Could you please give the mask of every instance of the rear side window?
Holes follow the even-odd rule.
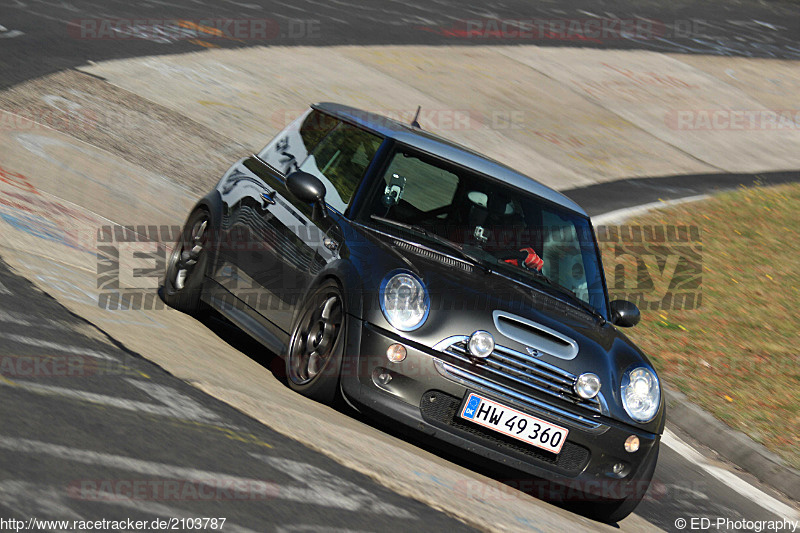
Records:
[[[339,121],[316,110],[310,110],[293,122],[276,136],[258,155],[261,159],[280,172],[285,176],[297,170],[323,138],[335,128]]]
[[[383,138],[345,123],[341,123],[315,147],[309,156],[300,166],[300,170],[317,176],[326,187],[326,202],[337,211],[344,212],[361,180],[382,142]]]

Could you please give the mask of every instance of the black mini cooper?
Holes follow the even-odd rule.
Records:
[[[162,294],[167,304],[190,313],[209,305],[285,360],[288,385],[297,392],[325,403],[341,398],[360,410],[400,422],[446,443],[563,488],[568,499],[579,493],[587,514],[612,522],[625,518],[643,497],[654,471],[666,414],[658,378],[648,358],[617,328],[636,325],[640,311],[628,301],[609,301],[598,248],[591,222],[581,206],[534,180],[470,150],[409,125],[341,105],[316,104],[276,136],[261,152],[236,162],[193,210],[168,261]]]

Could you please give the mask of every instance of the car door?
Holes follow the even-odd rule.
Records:
[[[279,138],[258,155],[242,162],[246,172],[263,183],[258,199],[251,194],[240,202],[236,216],[238,225],[246,235],[247,248],[236,253],[237,282],[232,290],[246,304],[286,333],[290,330],[295,307],[309,286],[321,260],[330,250],[326,249],[320,254],[324,235],[329,231],[332,221],[318,213],[315,217],[313,207],[294,198],[285,187],[285,176],[298,169],[316,175],[326,187],[326,204],[338,213],[344,212],[362,177],[381,143],[381,138],[351,125],[317,116],[318,110],[310,113],[296,131],[289,131],[285,140]],[[270,161],[282,165],[283,172],[279,172]],[[307,132],[300,149],[292,147],[299,146],[303,132]]]
[[[319,238],[314,231],[298,229],[315,225],[310,221],[311,211],[309,206],[295,206],[284,184],[286,176],[299,168],[310,152],[338,123],[336,119],[313,110],[309,110],[279,133],[259,154],[243,159],[231,168],[217,187],[223,202],[223,217],[220,242],[220,256],[213,278],[238,299],[230,303],[263,324],[266,317],[275,333],[285,332],[280,326],[290,314],[294,298],[305,282],[311,259],[319,243]]]
[[[285,331],[290,331],[295,307],[310,286],[320,267],[330,259],[331,249],[337,246],[336,238],[329,238],[326,243],[323,238],[331,232],[335,216],[325,216],[318,210],[315,217],[313,206],[304,203],[276,188],[275,205],[269,209],[275,213],[275,217],[285,221],[287,241],[275,256],[274,270],[263,264],[256,280],[262,290],[278,305],[265,310],[267,317]],[[325,201],[329,210],[336,215],[344,214],[364,175],[382,142],[382,138],[348,123],[340,122],[318,143],[299,166],[299,170],[316,176],[326,188]]]

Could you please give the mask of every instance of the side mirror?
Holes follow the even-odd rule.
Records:
[[[324,200],[326,192],[326,188],[320,179],[313,175],[302,171],[295,171],[287,176],[286,181],[286,185],[291,194],[304,203],[314,204],[315,213],[318,206],[320,207],[323,217],[327,217],[327,208]]]
[[[640,321],[641,315],[639,309],[634,303],[624,300],[613,300],[610,304],[612,318],[611,320],[612,324],[622,327],[630,327],[634,326]]]

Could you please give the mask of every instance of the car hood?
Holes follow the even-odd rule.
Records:
[[[609,409],[609,417],[657,432],[663,424],[662,414],[648,424],[638,424],[631,420],[622,408],[620,384],[624,371],[637,366],[644,366],[656,372],[647,358],[630,339],[610,323],[592,315],[575,304],[566,296],[533,282],[525,284],[496,273],[488,273],[441,253],[430,253],[389,236],[373,235],[382,253],[372,246],[368,257],[361,257],[364,298],[363,317],[366,321],[427,347],[443,349],[445,340],[458,336],[468,336],[476,330],[489,331],[497,344],[537,358],[577,376],[587,371],[596,374],[602,382],[601,391]],[[422,280],[430,296],[430,312],[424,324],[414,331],[404,332],[397,330],[387,321],[380,308],[379,284],[388,274],[397,270],[404,270],[414,273]]]

